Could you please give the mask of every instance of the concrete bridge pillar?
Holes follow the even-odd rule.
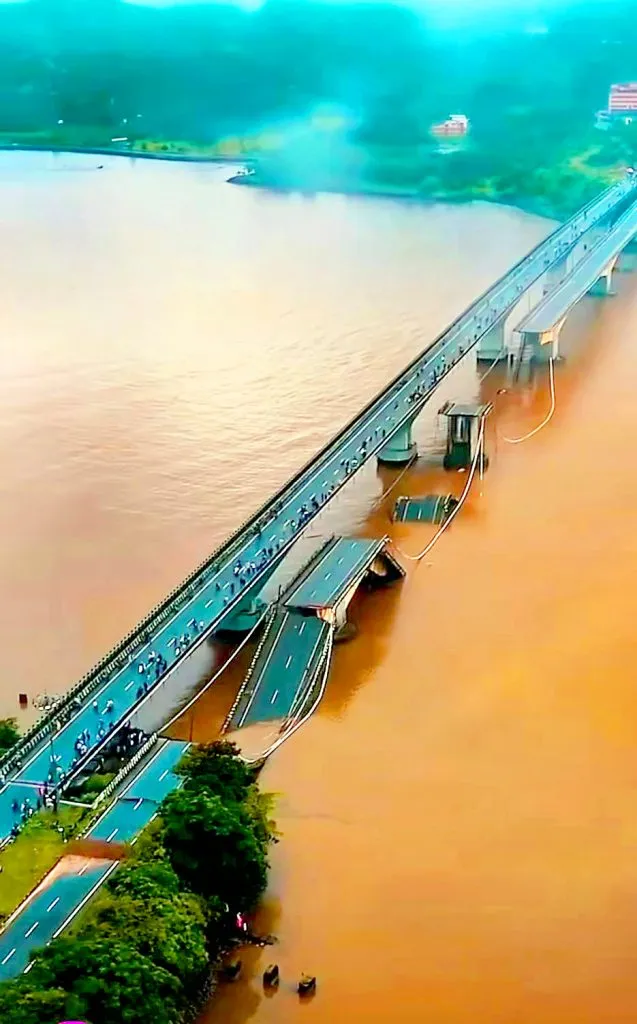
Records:
[[[566,319],[562,319],[549,330],[541,333],[531,332],[523,332],[519,360],[520,364],[525,362],[540,363],[548,363],[551,358],[557,359],[559,355],[559,337]]]
[[[497,358],[506,359],[505,336],[505,320],[502,320],[495,324],[483,335],[478,344],[478,361],[493,363]]]
[[[472,405],[474,404],[463,405],[451,402],[447,402],[438,412],[446,416],[448,425],[447,450],[443,462],[444,468],[449,470],[468,469],[474,461],[477,452],[484,420],[493,408],[492,404]],[[484,438],[483,436],[482,459],[482,468],[486,468],[488,464],[488,458],[484,451]]]
[[[396,431],[387,443],[380,451],[378,455],[379,463],[392,466],[399,466],[404,465],[411,461],[417,453],[417,447],[412,437],[413,419]]]
[[[260,595],[279,564],[280,558],[275,563],[265,571],[251,587],[247,587],[242,598],[221,622],[217,630],[218,633],[245,633],[254,627],[265,612],[268,604]]]
[[[617,263],[618,255],[607,266],[602,274],[590,288],[588,294],[592,296],[604,297],[612,294],[613,273]]]

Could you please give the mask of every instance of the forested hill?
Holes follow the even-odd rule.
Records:
[[[220,3],[152,7],[112,0],[30,0],[24,3],[0,4],[0,134],[54,133],[59,121],[85,135],[87,143],[127,126],[128,136],[212,143],[225,135],[259,131],[297,120],[325,107],[343,113],[350,135],[365,146],[392,147],[426,146],[431,122],[458,111],[471,117],[475,159],[483,160],[505,149],[518,177],[524,167],[546,167],[548,153],[573,155],[595,143],[591,130],[595,111],[605,106],[610,82],[637,79],[637,0],[537,0],[498,5],[496,0],[476,0],[467,6],[428,0],[412,7],[381,3],[317,3],[310,0],[270,0],[253,11]],[[501,162],[463,170],[463,160],[454,161],[453,175],[479,174],[486,180],[505,172]],[[421,153],[408,174],[428,175]]]

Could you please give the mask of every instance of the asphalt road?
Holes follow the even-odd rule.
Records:
[[[354,540],[347,538],[339,538],[334,545],[326,550],[322,558],[285,598],[285,605],[289,608],[332,608],[382,548],[384,543],[377,540]]]
[[[0,934],[0,982],[18,974],[28,966],[33,950],[47,944],[62,928],[74,912],[82,906],[116,866],[116,862],[101,861],[91,865],[89,861],[79,873],[60,876],[50,885],[30,898],[5,931]]]
[[[167,794],[179,785],[179,778],[175,775],[173,770],[190,744],[179,741],[165,740],[160,742],[150,758],[133,777],[111,806],[107,809],[88,833],[88,837],[109,842],[130,842],[148,823],[156,813],[161,802]]]

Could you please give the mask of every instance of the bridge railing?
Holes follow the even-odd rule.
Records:
[[[561,256],[592,226],[622,201],[627,201],[630,194],[634,195],[637,183],[633,178],[627,178],[618,184],[611,186],[541,242],[480,296],[416,357],[351,420],[289,479],[277,493],[265,502],[160,602],[77,682],[68,692],[62,703],[42,716],[0,761],[0,771],[7,772],[50,732],[76,696],[83,700],[102,683],[104,683],[147,643],[152,633],[199,590],[203,582],[217,570],[220,562],[231,560],[248,532],[256,532],[290,496],[296,486],[311,469],[319,466],[339,444],[355,431],[376,405],[407,381],[424,358],[450,339],[455,331],[482,306],[494,300],[504,285],[511,285],[530,263],[545,251],[553,249],[563,241],[564,245]]]

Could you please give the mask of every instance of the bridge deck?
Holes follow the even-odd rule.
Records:
[[[332,627],[320,618],[285,608],[277,612],[270,626],[265,643],[252,667],[228,726],[231,731],[254,723],[285,719],[300,712],[307,694],[311,690],[326,649]]]
[[[451,513],[458,503],[457,499],[449,495],[432,495],[422,498],[416,498],[400,497],[396,502],[393,514],[393,520],[397,522],[422,522],[436,524],[442,523]]]
[[[375,559],[385,550],[387,540],[354,540],[346,538],[336,538],[332,544],[323,550],[318,561],[310,564],[294,586],[290,588],[284,600],[286,607],[293,608],[326,609],[334,607],[344,595],[365,573]]]
[[[53,746],[68,782],[83,764],[73,766],[75,737],[82,728],[89,728],[91,735],[86,761],[97,752],[96,731],[100,715],[92,712],[93,688],[97,691],[102,715],[105,699],[114,699],[114,729],[124,722],[145,695],[139,696],[139,665],[148,665],[151,650],[163,656],[162,680],[196,644],[247,606],[252,594],[257,593],[311,521],[366,462],[375,456],[396,432],[415,418],[453,366],[518,302],[521,294],[569,251],[585,233],[637,195],[637,182],[628,178],[604,192],[548,237],[472,304],[363,409],[334,438],[157,607],[113,650],[73,688],[82,703],[70,723],[54,733]],[[18,751],[13,751],[0,760],[10,780],[34,783],[47,779],[49,763],[49,735],[32,735],[20,742],[21,765],[17,764]],[[150,690],[156,681],[154,669],[145,675]],[[60,708],[47,717],[48,728],[60,712]]]
[[[149,760],[145,762],[116,800],[98,820],[88,834],[89,838],[110,842],[129,842],[151,820],[165,796],[179,785],[179,779],[173,771],[190,744],[178,741],[166,740],[153,753]]]
[[[600,277],[613,257],[625,247],[637,233],[637,207],[633,207],[628,213],[624,215],[607,237],[603,239],[561,284],[546,296],[516,328],[518,332],[540,334],[553,328],[588,291]]]
[[[49,885],[46,879],[42,885],[25,904],[20,912],[0,935],[0,982],[21,973],[28,964],[33,950],[47,944],[71,915],[107,877],[114,868],[114,863],[109,861],[96,861],[84,867],[81,874],[76,870],[52,876]]]

